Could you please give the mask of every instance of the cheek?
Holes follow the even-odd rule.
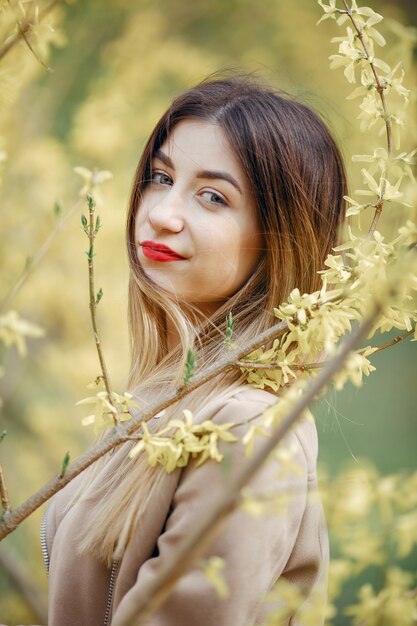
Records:
[[[137,210],[135,216],[135,226],[134,230],[135,234],[135,238],[136,242],[138,241],[140,232],[142,229],[145,219],[146,214],[146,210],[143,204],[143,202]]]
[[[228,258],[235,259],[239,252],[241,245],[241,233],[238,225],[234,219],[228,218],[220,221],[215,225],[208,223],[200,226],[199,233],[199,238],[200,242],[199,247],[206,257],[213,262],[220,261]]]
[[[201,259],[204,264],[208,279],[227,292],[230,290],[234,291],[236,281],[240,281],[241,274],[247,272],[247,245],[240,228],[234,219],[223,220],[219,228],[207,230],[205,240],[205,248],[202,247],[203,253]]]

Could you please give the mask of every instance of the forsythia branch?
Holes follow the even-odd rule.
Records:
[[[246,466],[230,483],[224,490],[204,519],[196,523],[194,530],[181,542],[172,558],[161,567],[157,576],[151,583],[143,586],[141,596],[135,604],[134,613],[127,615],[118,626],[137,626],[146,624],[148,617],[164,602],[176,582],[207,547],[208,542],[212,540],[221,523],[236,507],[239,503],[241,489],[247,484],[260,468],[269,455],[297,421],[303,412],[342,366],[350,352],[368,333],[382,309],[381,304],[376,304],[372,314],[353,331],[338,353],[327,365],[315,379],[311,379],[304,392],[285,419],[258,450]]]
[[[372,349],[372,355],[377,353],[399,343],[400,342],[413,334],[416,330],[414,326],[412,329],[389,340]],[[281,366],[268,363],[259,363],[247,361],[239,361],[236,362],[236,367],[249,369],[273,370],[277,370]],[[321,362],[307,363],[296,365],[291,365],[290,368],[295,371],[303,371],[321,368],[327,365],[328,361],[319,361]],[[367,350],[367,348],[357,350],[359,354]]]
[[[392,339],[384,343],[379,345],[376,349],[373,350],[372,354],[374,354],[390,347],[397,344],[414,333],[416,329],[414,326],[411,330],[404,333],[400,335],[398,335]]]
[[[16,22],[19,34],[24,41],[26,45],[38,62],[49,72],[53,72],[52,68],[46,64],[40,57],[32,45],[28,37],[27,32],[29,32],[32,25],[32,20],[25,21],[23,24],[16,15]],[[11,0],[7,0],[11,10],[14,11]],[[30,24],[29,28],[26,27],[26,24]]]
[[[30,18],[18,23],[18,29],[16,34],[8,38],[6,42],[0,50],[0,60],[5,57],[10,50],[23,38],[37,59],[45,66],[43,62],[38,57],[28,42],[27,36],[30,32],[34,24]],[[44,10],[39,12],[38,23],[57,5],[66,1],[64,0],[53,0]]]
[[[26,266],[15,284],[0,304],[0,311],[4,310],[9,307],[10,304],[21,289],[34,269],[36,268],[45,255],[53,241],[60,232],[66,223],[79,209],[82,205],[82,200],[80,199],[72,206],[64,216],[57,221],[53,230],[47,237],[33,256],[31,257],[30,262],[26,263]]]
[[[237,361],[236,366],[240,368],[260,369],[269,370],[275,370],[279,369],[279,365],[264,363],[259,363],[247,361]],[[292,365],[289,368],[295,371],[304,371],[319,368],[324,366],[328,362],[321,362],[305,364],[300,364],[296,366]]]
[[[9,501],[7,488],[5,482],[2,466],[0,464],[0,492],[1,500],[3,511],[3,515],[9,513],[10,511],[10,505]]]
[[[114,410],[112,416],[116,426],[119,422],[117,409],[114,403],[113,394],[101,344],[97,323],[96,314],[97,305],[102,296],[102,289],[96,297],[94,282],[94,243],[96,235],[100,227],[100,221],[98,216],[94,223],[95,209],[95,202],[91,194],[87,194],[87,200],[89,211],[89,225],[84,227],[86,233],[89,239],[89,250],[86,254],[88,259],[89,279],[90,312],[94,334],[95,342],[102,373],[102,379],[106,388],[108,401]]]
[[[376,82],[376,89],[380,97],[384,115],[384,119],[386,127],[388,160],[388,164],[392,153],[392,128],[390,119],[387,113],[387,109],[384,91],[384,87],[381,82],[374,63],[363,36],[362,30],[358,26],[355,20],[351,9],[348,5],[347,0],[342,0],[345,8],[364,50],[367,59],[369,63]],[[372,220],[371,225],[368,231],[368,238],[370,238],[375,230],[383,207],[383,202],[382,200],[376,204],[374,216]],[[384,195],[386,187],[386,178],[382,180],[381,196]]]
[[[161,411],[187,395],[208,381],[235,366],[235,362],[254,350],[277,337],[288,327],[285,321],[277,324],[266,330],[226,355],[215,364],[190,379],[187,386],[169,393],[165,399],[134,416],[129,420],[110,429],[107,436],[88,451],[70,464],[62,477],[57,476],[44,485],[41,489],[9,513],[7,517],[0,520],[0,540],[12,532],[26,518],[85,469],[112,449],[128,440],[130,435],[138,429],[142,423],[149,420]]]

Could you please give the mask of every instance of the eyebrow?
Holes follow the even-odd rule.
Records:
[[[199,178],[214,180],[220,179],[228,182],[231,184],[242,194],[242,190],[238,183],[234,177],[227,173],[222,171],[208,170],[202,170],[196,173],[196,177]],[[160,160],[166,165],[172,169],[175,170],[174,164],[169,156],[165,154],[162,150],[158,149],[153,155],[153,158],[156,158]]]

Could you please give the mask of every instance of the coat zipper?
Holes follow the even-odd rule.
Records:
[[[120,564],[120,560],[113,561],[110,577],[108,596],[103,626],[109,626],[109,622],[112,606],[115,582]],[[46,518],[47,510],[45,510],[42,519],[40,529],[41,548],[47,574],[49,576],[49,566],[50,562],[46,538]]]
[[[103,626],[109,626],[110,622],[109,621],[112,608],[114,589],[115,585],[115,581],[117,576],[120,564],[120,560],[116,560],[112,562],[112,567],[110,576],[108,596],[104,622]]]
[[[41,523],[40,531],[41,547],[42,552],[46,570],[48,576],[49,574],[49,557],[47,544],[46,537],[46,518],[47,508],[44,512]]]

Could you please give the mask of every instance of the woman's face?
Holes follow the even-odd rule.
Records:
[[[184,120],[178,124],[152,159],[152,179],[146,186],[135,219],[135,237],[138,259],[148,277],[155,283],[175,294],[179,300],[194,304],[207,315],[216,310],[222,302],[237,291],[252,273],[262,254],[263,239],[254,202],[245,175],[222,130],[217,124],[199,120]]]

